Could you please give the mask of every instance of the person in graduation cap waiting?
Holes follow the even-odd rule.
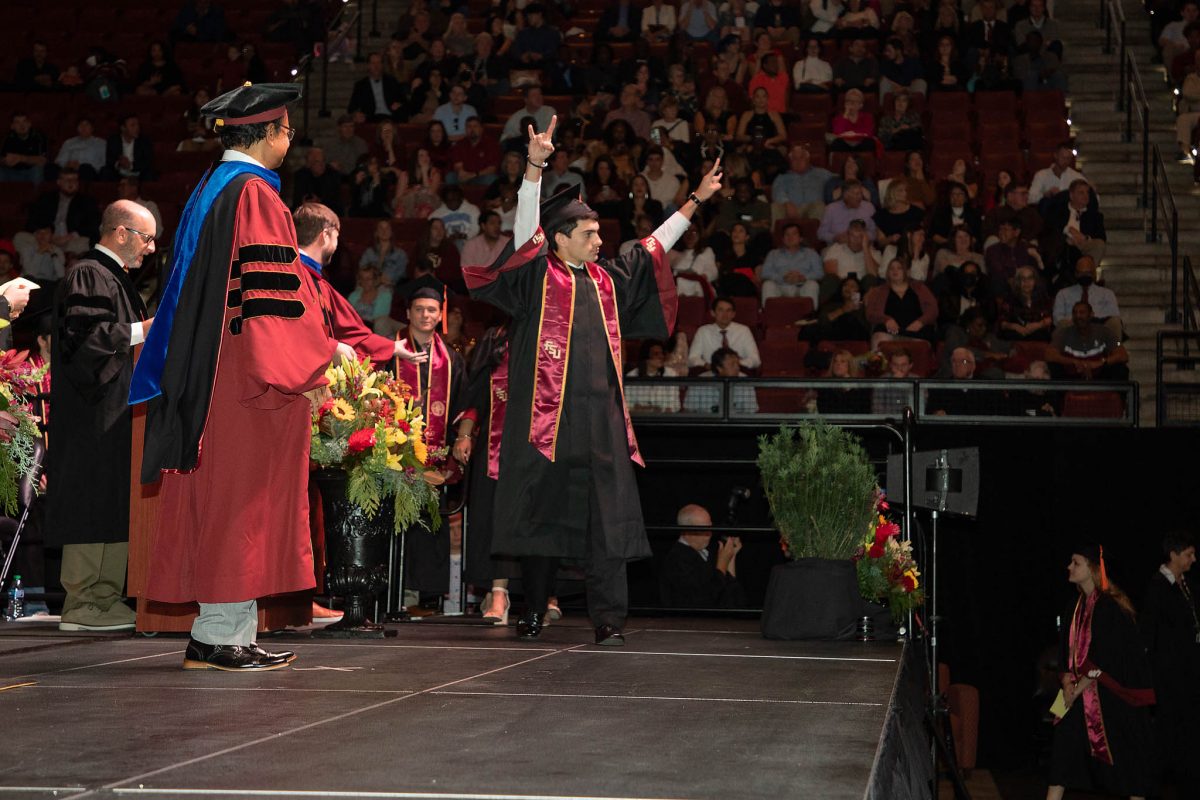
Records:
[[[160,507],[150,561],[146,597],[170,603],[198,602],[200,607],[184,657],[183,668],[249,672],[280,668],[295,659],[294,652],[269,653],[257,646],[257,598],[315,588],[307,498],[311,406],[329,394],[325,374],[338,344],[325,320],[315,276],[300,262],[291,214],[279,196],[278,168],[285,158],[292,136],[286,105],[299,97],[299,88],[292,84],[246,84],[204,105],[200,113],[213,119],[225,151],[194,191],[181,218],[172,268],[156,317],[133,376],[129,402],[149,401],[142,482],[162,481]]]
[[[598,215],[579,200],[578,187],[570,187],[538,204],[542,172],[555,148],[552,137],[557,120],[553,117],[546,132],[537,135],[530,125],[526,175],[520,189],[513,239],[491,266],[464,268],[464,279],[472,295],[496,306],[512,316],[508,407],[500,449],[493,552],[520,556],[528,608],[517,625],[518,636],[538,637],[544,622],[550,585],[561,557],[585,563],[588,608],[597,644],[621,645],[628,606],[626,562],[651,556],[631,463],[643,464],[623,397],[621,337],[666,339],[674,328],[677,306],[674,280],[666,254],[689,227],[691,216],[722,186],[719,160],[676,214],[620,258],[596,262],[601,244]]]

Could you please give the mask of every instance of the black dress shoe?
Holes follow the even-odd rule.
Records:
[[[183,668],[189,670],[206,670],[211,669],[234,672],[256,672],[277,669],[286,665],[287,661],[273,661],[265,657],[271,654],[257,652],[249,647],[233,645],[209,645],[190,638],[185,654]]]
[[[612,625],[602,625],[595,628],[595,644],[606,646],[623,646],[625,642],[623,634],[620,628]]]
[[[289,664],[296,659],[296,654],[292,651],[282,651],[273,653],[263,650],[257,643],[253,643],[246,648],[273,663],[277,663]]]
[[[516,630],[518,637],[531,639],[539,636],[543,628],[545,615],[543,613],[531,612],[526,612],[518,621],[516,625]]]

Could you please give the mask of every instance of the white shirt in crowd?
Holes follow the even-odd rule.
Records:
[[[741,365],[749,369],[755,369],[761,365],[761,359],[753,333],[748,326],[732,321],[724,331],[725,336],[723,342],[722,331],[715,322],[698,327],[689,351],[688,365],[696,367],[710,365],[712,353],[726,344],[738,354]]]
[[[717,280],[718,270],[714,254],[711,248],[706,247],[697,254],[694,250],[678,251],[671,251],[669,255],[673,272],[678,276],[682,273],[693,272],[704,277],[711,284]],[[703,286],[700,282],[686,278],[676,278],[677,295],[681,296],[704,296]]]

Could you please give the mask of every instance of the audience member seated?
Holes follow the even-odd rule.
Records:
[[[1004,203],[989,211],[983,222],[982,231],[985,237],[997,236],[1000,220],[1008,218],[1018,221],[1023,239],[1031,243],[1039,243],[1044,225],[1042,217],[1037,208],[1029,203],[1030,190],[1027,185],[1014,182],[1004,189]]]
[[[1010,288],[998,301],[998,329],[1001,338],[1013,341],[1049,341],[1054,325],[1052,317],[1052,301],[1033,267],[1022,266],[1017,269]]]
[[[1063,398],[1061,392],[1033,389],[1010,392],[1010,413],[1015,416],[1052,417],[1060,416]],[[1044,360],[1035,360],[1029,364],[1022,376],[1023,381],[1048,381],[1052,378],[1049,366]]]
[[[404,282],[407,276],[408,255],[404,249],[395,245],[393,241],[394,231],[390,220],[381,220],[375,225],[372,244],[363,251],[358,264],[359,268],[372,267],[379,269],[381,285],[392,287]]]
[[[516,35],[508,54],[515,69],[539,69],[551,62],[558,52],[562,36],[556,26],[545,25],[545,8],[537,3],[532,3],[524,8],[526,24]]]
[[[740,365],[750,369],[757,369],[762,363],[753,332],[747,326],[735,321],[736,308],[732,298],[721,296],[713,301],[711,310],[714,321],[699,327],[695,334],[689,351],[688,362],[690,367],[700,367],[711,364],[714,372],[719,371],[713,360],[713,354],[720,349],[730,349],[739,357]]]
[[[427,149],[433,163],[437,168],[442,176],[446,175],[451,167],[451,145],[447,137],[445,128],[440,121],[432,120],[427,123],[425,139],[421,145]]]
[[[314,146],[309,149],[305,156],[305,166],[294,173],[293,180],[293,205],[297,206],[306,202],[317,202],[326,205],[340,217],[343,213],[341,190],[343,176],[340,172],[328,165],[322,148]]]
[[[378,331],[383,329],[379,325],[388,318],[393,298],[393,290],[389,287],[381,285],[381,269],[373,264],[360,265],[357,275],[357,285],[347,298],[350,303],[360,315],[368,326]]]
[[[864,301],[867,322],[872,326],[872,349],[877,350],[880,342],[901,339],[921,339],[932,342],[936,333],[938,317],[938,303],[934,295],[923,283],[910,280],[907,267],[901,259],[893,259],[886,267],[886,282],[874,287],[867,292]]]
[[[456,84],[449,89],[447,102],[437,107],[433,114],[433,119],[442,123],[450,143],[456,143],[466,136],[467,119],[478,117],[478,112],[475,107],[467,103],[467,91],[462,85]]]
[[[55,243],[52,228],[42,227],[34,230],[33,234],[25,233],[15,234],[13,245],[20,257],[21,274],[37,283],[44,288],[50,283],[60,280],[65,275],[66,254],[62,248]],[[0,282],[7,282],[8,278],[3,278]]]
[[[752,238],[746,223],[736,221],[730,230],[728,237],[714,237],[715,241],[724,238],[718,257],[718,275],[714,288],[718,295],[759,298],[760,291],[757,281],[758,270],[765,256],[759,243],[766,237]]]
[[[781,56],[777,50],[762,53],[758,70],[750,80],[747,88],[752,97],[760,88],[767,93],[767,110],[782,115],[788,113],[788,100],[790,93],[790,80],[781,63]]]
[[[1036,31],[1040,33],[1046,48],[1054,52],[1061,60],[1063,53],[1063,47],[1061,31],[1057,21],[1050,17],[1047,10],[1047,0],[1027,0],[1028,17],[1014,23],[1012,19],[1008,20],[1013,28],[1014,40],[1018,43],[1025,42],[1027,34],[1031,31]]]
[[[1099,209],[1097,200],[1086,180],[1078,179],[1071,183],[1065,203],[1060,197],[1050,202],[1045,218],[1045,230],[1040,240],[1041,251],[1046,270],[1051,278],[1057,277],[1060,284],[1070,280],[1072,266],[1084,255],[1098,262],[1102,260],[1106,247],[1106,233],[1103,214]]]
[[[1002,364],[1010,356],[1011,344],[992,333],[988,317],[980,307],[976,306],[966,310],[955,325],[950,326],[947,330],[944,339],[945,352],[950,353],[961,347],[969,349],[975,357],[975,375],[985,380],[997,380],[1006,377]],[[944,364],[941,372],[941,376],[949,376],[951,372],[948,364]]]
[[[40,131],[34,129],[28,115],[20,110],[12,113],[10,130],[0,148],[0,182],[30,182],[36,185],[42,182],[48,157],[48,145],[46,136]]]
[[[821,296],[823,300],[832,295],[839,281],[851,275],[856,276],[864,290],[869,290],[880,282],[880,266],[881,254],[870,245],[867,224],[864,220],[852,220],[847,230],[846,242],[836,242],[827,247],[822,254],[822,259],[826,276],[822,283]]]
[[[967,309],[978,306],[982,308],[989,319],[994,318],[994,299],[991,294],[985,277],[978,262],[969,259],[956,269],[949,270],[935,282],[939,308],[939,322],[943,325],[953,325]]]
[[[373,53],[368,57],[367,68],[367,75],[355,82],[346,111],[358,122],[389,120],[398,117],[403,111],[406,105],[406,90],[394,77],[385,73],[382,54]]]
[[[1011,62],[1013,76],[1020,81],[1024,92],[1049,91],[1067,92],[1068,79],[1063,69],[1059,55],[1045,46],[1043,35],[1036,30],[1030,30],[1026,34],[1021,48]]]
[[[873,39],[878,38],[879,18],[872,4],[868,4],[867,0],[845,0],[845,10],[834,25],[834,32],[842,39],[855,38],[869,35]]]
[[[895,244],[890,244],[885,247],[880,261],[885,264],[898,258],[908,265],[910,279],[923,282],[928,282],[930,275],[930,258],[925,249],[926,234],[922,227],[914,227],[907,230]]]
[[[880,100],[889,94],[909,91],[923,95],[927,93],[927,86],[924,76],[924,70],[919,60],[906,54],[902,40],[891,38],[885,43],[883,53],[884,57],[880,64]]]
[[[719,34],[719,27],[716,5],[709,0],[681,0],[678,16],[678,28],[690,41],[705,41],[716,44]]]
[[[624,390],[626,401],[631,411],[640,413],[675,412],[680,411],[680,386],[673,384],[658,386],[626,383]],[[668,364],[664,342],[656,340],[646,340],[641,345],[638,362],[635,368],[626,373],[626,377],[651,378],[666,378],[685,377],[687,376]]]
[[[975,6],[979,13],[979,19],[969,23],[963,33],[963,42],[967,63],[972,63],[980,51],[999,52],[1010,52],[1014,46],[1011,27],[997,16],[997,0],[980,0]]]
[[[641,174],[645,177],[650,188],[650,195],[664,207],[664,215],[669,215],[685,203],[688,190],[687,183],[681,179],[681,175],[674,172],[664,171],[664,150],[661,146],[653,145],[644,152],[645,168]]]
[[[997,230],[998,240],[985,250],[985,270],[989,278],[992,292],[995,297],[1003,297],[1013,285],[1013,280],[1019,270],[1026,267],[1040,272],[1042,268],[1041,258],[1036,249],[1020,237],[1019,217],[1007,217],[1000,222]]]
[[[144,180],[155,180],[154,150],[153,144],[148,136],[142,136],[139,117],[131,114],[123,117],[120,121],[118,132],[109,137],[106,148],[106,162],[101,178],[114,181],[124,176],[134,175]]]
[[[819,308],[816,324],[801,327],[799,338],[811,341],[829,340],[838,341],[868,341],[870,334],[870,327],[866,320],[860,283],[857,277],[846,277],[836,286],[836,291],[826,298]]]
[[[925,403],[925,413],[940,416],[960,416],[991,415],[997,413],[995,393],[964,388],[928,389]],[[975,357],[971,350],[965,347],[959,347],[952,350],[950,356],[951,378],[956,381],[968,382],[975,377]]]
[[[1192,49],[1187,37],[1186,31],[1188,27],[1200,21],[1200,5],[1194,0],[1186,0],[1179,5],[1180,19],[1167,23],[1159,34],[1158,42],[1161,52],[1161,63],[1170,68],[1178,57],[1188,54]]]
[[[157,202],[143,198],[141,194],[141,180],[135,176],[126,176],[117,181],[117,199],[126,200],[139,204],[148,210],[156,222],[156,232],[155,239],[162,241],[171,241],[171,237],[165,229],[160,209]]]
[[[905,238],[907,233],[920,227],[925,215],[923,211],[910,203],[907,196],[907,183],[894,180],[888,183],[885,193],[884,206],[876,211],[874,218],[877,230],[876,241],[879,246],[884,247],[895,245]]]
[[[218,42],[227,40],[228,36],[223,9],[211,0],[187,0],[176,17],[171,29],[172,42],[184,41],[195,42]]]
[[[834,117],[831,123],[832,136],[829,141],[829,149],[833,151],[867,152],[872,153],[876,150],[875,125],[873,115],[862,110],[865,101],[864,94],[860,89],[850,89],[844,95],[842,112]]]
[[[660,598],[664,606],[670,608],[728,609],[745,607],[747,603],[744,591],[736,578],[736,558],[742,547],[741,539],[735,536],[720,537],[715,555],[708,550],[712,539],[711,530],[684,530],[666,554],[659,574]],[[680,526],[696,526],[702,528],[712,525],[711,515],[700,505],[686,505],[677,512],[676,524]]]
[[[685,393],[683,410],[696,413],[720,413],[722,404],[723,386],[718,385],[690,385]],[[738,378],[746,378],[747,374],[741,371],[741,361],[737,353],[731,348],[721,347],[712,353],[709,364],[710,370],[701,373],[701,377]],[[756,392],[752,386],[731,386],[729,395],[732,408],[727,410],[737,414],[756,414],[758,410]]]
[[[992,177],[992,183],[990,187],[985,187],[984,192],[980,197],[980,203],[984,211],[983,226],[982,231],[985,238],[985,247],[993,242],[996,232],[996,222],[994,216],[994,212],[1005,205],[1007,191],[1016,183],[1012,170],[1002,168],[995,171]]]
[[[845,3],[841,0],[809,0],[809,12],[814,18],[811,30],[815,35],[831,33],[838,19],[845,10]]]
[[[979,187],[978,177],[974,169],[968,163],[968,159],[958,158],[953,163],[948,173],[939,183],[939,196],[947,196],[955,184],[960,184],[965,188],[968,200],[974,211],[978,203],[977,198]]]
[[[795,223],[789,223],[784,227],[781,247],[769,251],[759,273],[761,280],[761,296],[764,303],[772,297],[808,297],[816,307],[819,302],[820,282],[824,275],[823,264],[818,254],[806,245],[802,237],[800,226]]]
[[[780,173],[772,182],[771,195],[773,204],[782,205],[783,217],[799,217],[818,220],[822,218],[825,206],[824,199],[824,187],[833,176],[828,170],[812,165],[810,152],[805,144],[800,143],[792,145],[789,151],[789,171]]]
[[[430,217],[426,236],[418,244],[415,260],[417,264],[428,263],[437,279],[443,283],[453,286],[460,286],[463,282],[461,267],[461,256],[458,248],[451,240],[445,225],[440,218]],[[413,274],[414,280],[419,276]]]
[[[480,212],[479,221],[480,233],[466,241],[461,252],[461,266],[489,266],[494,263],[512,238],[502,232],[500,214],[492,209]]]
[[[172,58],[163,42],[157,41],[150,44],[145,61],[140,66],[133,80],[136,94],[147,96],[174,96],[180,94],[186,90],[182,71]]]
[[[871,393],[869,389],[846,387],[823,387],[816,390],[816,409],[818,413],[827,415],[850,414],[865,414],[871,412]],[[825,377],[833,379],[850,380],[858,378],[858,368],[853,355],[849,351],[843,349],[833,352]]]
[[[676,5],[660,0],[652,0],[654,1],[643,9],[641,17],[641,35],[649,41],[654,42],[668,42],[675,36],[677,25]]]
[[[849,181],[843,186],[842,198],[826,206],[817,234],[819,239],[826,244],[845,243],[849,238],[849,228],[852,222],[857,220],[863,222],[868,240],[874,240],[876,227],[874,221],[875,207],[865,199],[862,184],[856,181]]]
[[[1193,59],[1179,88],[1176,100],[1176,136],[1178,147],[1175,159],[1181,161],[1188,159],[1194,148],[1197,124],[1200,120],[1200,49],[1190,54]]]
[[[395,114],[397,119],[407,118],[408,122],[416,124],[427,124],[435,121],[433,116],[438,107],[448,101],[449,82],[444,73],[428,58],[417,68],[423,72],[410,82],[406,106]],[[439,127],[444,128],[439,121]]]
[[[739,178],[734,181],[733,196],[721,201],[715,220],[715,230],[729,233],[735,223],[740,222],[755,233],[768,230],[771,224],[771,206],[756,195],[753,181],[748,178]]]
[[[514,139],[521,139],[523,149],[527,136],[527,130],[520,124],[525,117],[532,117],[534,122],[536,131],[542,132],[547,129],[551,118],[557,114],[556,108],[544,104],[544,97],[541,87],[535,84],[526,86],[524,90],[525,104],[507,119],[501,134],[501,142]]]
[[[606,155],[596,156],[593,162],[591,172],[585,183],[586,195],[589,199],[589,205],[604,219],[621,219],[620,206],[628,197],[631,188],[616,174],[616,168],[611,158]],[[647,183],[647,197],[649,188]]]
[[[1059,380],[1077,379],[1107,381],[1125,381],[1129,379],[1128,353],[1109,329],[1093,320],[1092,308],[1086,301],[1079,301],[1072,307],[1072,324],[1056,328],[1044,356],[1055,378]]]
[[[622,239],[625,240],[634,237],[634,220],[640,216],[644,216],[651,220],[656,228],[664,218],[663,205],[651,196],[649,183],[644,175],[638,174],[631,179],[629,196],[622,201],[619,207],[618,221],[620,222]]]
[[[899,417],[905,408],[914,402],[908,387],[878,387],[873,389],[871,411],[875,414]],[[914,363],[911,353],[905,348],[891,350],[882,378],[900,381],[911,381],[918,377],[913,371]]]
[[[908,190],[908,201],[923,209],[931,209],[936,199],[936,191],[934,186],[927,178],[922,154],[918,150],[909,153],[905,160],[904,175],[897,180],[902,180],[906,183]]]
[[[442,183],[442,173],[434,165],[428,149],[420,146],[414,153],[410,169],[401,171],[396,186],[396,194],[392,204],[394,216],[401,218],[426,218],[440,204],[439,193]]]
[[[366,141],[355,133],[355,122],[352,115],[347,114],[338,117],[336,136],[320,145],[330,167],[345,175],[353,174],[360,161],[368,154],[370,148]]]
[[[966,92],[968,82],[968,73],[963,69],[954,35],[942,35],[937,38],[936,51],[926,67],[927,88],[931,93],[942,92]],[[952,7],[947,11],[957,25],[956,15]]]
[[[797,92],[813,94],[829,92],[833,86],[833,69],[831,64],[821,58],[821,41],[816,38],[810,38],[804,46],[804,57],[797,60],[793,66],[793,87]]]
[[[444,225],[449,239],[460,251],[467,240],[477,235],[480,229],[478,222],[480,211],[478,207],[465,199],[462,187],[453,183],[444,187],[441,193],[444,202],[430,214],[430,219],[440,219]]]
[[[960,183],[950,183],[946,202],[935,205],[930,218],[929,235],[934,244],[940,246],[947,244],[959,230],[966,230],[974,243],[980,241],[981,219],[979,213],[970,203],[968,188]]]
[[[751,93],[751,107],[741,114],[738,121],[735,138],[739,152],[745,155],[752,165],[760,167],[774,161],[778,154],[777,148],[786,145],[788,138],[785,124],[780,113],[770,109],[768,92],[760,86]]]
[[[390,216],[392,197],[393,199],[398,178],[396,169],[382,167],[378,158],[372,155],[366,157],[352,173],[349,189],[351,198],[349,215],[353,217],[385,217]]]
[[[1096,284],[1097,270],[1096,260],[1084,255],[1074,265],[1075,283],[1058,291],[1054,298],[1053,311],[1053,319],[1056,326],[1064,327],[1073,323],[1072,309],[1077,302],[1087,302],[1092,310],[1092,322],[1103,325],[1110,331],[1116,340],[1121,341],[1124,336],[1118,301],[1114,292],[1108,288]]]
[[[69,254],[78,255],[87,251],[91,243],[99,238],[100,213],[96,202],[90,197],[79,193],[80,177],[77,171],[66,169],[60,171],[57,181],[57,190],[42,194],[31,204],[25,232],[14,235],[14,243],[19,251],[24,251],[37,231],[49,228],[53,243]]]
[[[19,61],[16,67],[14,79],[14,86],[18,91],[31,92],[46,92],[55,90],[58,86],[60,71],[58,67],[49,60],[48,44],[41,40],[33,42],[31,55]]]
[[[964,226],[954,230],[952,235],[935,254],[933,266],[933,278],[937,278],[947,271],[959,268],[968,261],[982,266],[985,262],[984,254],[974,250],[975,241],[971,231]]]
[[[918,150],[924,148],[924,135],[920,116],[912,110],[911,97],[907,90],[900,90],[894,94],[892,111],[880,119],[878,126],[878,137],[886,150],[893,151],[905,151]]]
[[[847,184],[853,182],[859,182],[863,188],[863,197],[877,209],[882,205],[876,184],[870,177],[863,174],[862,163],[859,156],[854,154],[849,154],[844,157],[839,173],[832,175],[826,183],[824,189],[824,201],[827,205],[841,199]]]
[[[718,271],[714,252],[701,236],[700,229],[693,223],[684,234],[679,243],[667,254],[676,277],[676,288],[678,296],[705,296],[705,292],[703,282],[692,278],[702,278],[711,285],[715,285],[718,278]]]
[[[879,68],[876,59],[868,54],[866,41],[856,37],[849,45],[845,56],[837,61],[833,67],[833,85],[835,90],[839,92],[855,89],[866,91],[874,91],[879,81]]]
[[[96,180],[106,164],[106,143],[104,139],[94,135],[94,126],[89,118],[84,117],[79,120],[76,129],[76,135],[65,140],[62,145],[55,160],[55,164],[58,169],[68,168],[77,170],[84,181]]]
[[[1058,145],[1054,153],[1052,164],[1036,172],[1031,182],[1028,202],[1041,206],[1043,201],[1054,197],[1060,192],[1067,190],[1075,180],[1086,180],[1085,176],[1073,168],[1074,154],[1072,146],[1068,141]]]
[[[497,170],[502,158],[498,143],[491,137],[485,135],[482,121],[476,115],[466,121],[466,135],[452,146],[450,153],[450,161],[453,171],[451,175],[454,181],[461,184],[478,185],[492,185],[497,179]]]

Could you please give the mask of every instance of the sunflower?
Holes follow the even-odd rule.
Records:
[[[347,421],[354,420],[356,416],[354,409],[344,398],[338,398],[334,403],[330,413],[338,420]]]
[[[419,439],[414,439],[412,443],[413,445],[414,454],[423,465],[428,457],[428,448],[426,444]]]

